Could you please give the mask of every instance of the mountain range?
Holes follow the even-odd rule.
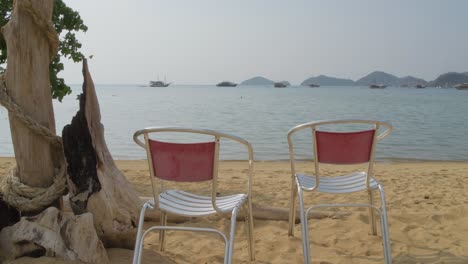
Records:
[[[463,83],[468,83],[468,72],[460,73],[452,72],[446,73],[441,75],[433,81],[429,82],[421,78],[410,76],[400,77],[381,71],[375,71],[355,81],[349,79],[339,78],[322,75],[308,78],[301,83],[301,85],[318,84],[322,86],[368,86],[373,84],[391,86],[401,86],[414,87],[417,85],[426,85],[432,87],[452,87],[455,85]],[[239,83],[242,85],[261,85],[272,86],[276,82],[260,76],[257,76]],[[284,82],[290,84],[285,81],[281,81]]]

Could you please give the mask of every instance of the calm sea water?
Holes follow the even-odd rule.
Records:
[[[393,133],[378,144],[377,155],[379,159],[393,158],[435,160],[468,160],[468,91],[459,91],[455,89],[439,89],[435,88],[419,89],[389,87],[385,89],[369,89],[365,87],[329,87],[311,88],[295,86],[284,89],[257,86],[222,87],[208,86],[180,86],[174,85],[167,88],[140,87],[136,85],[97,85],[97,91],[100,103],[107,144],[116,159],[140,159],[145,157],[144,151],[133,142],[132,136],[135,131],[150,126],[176,126],[213,129],[237,135],[252,143],[256,160],[288,160],[287,131],[295,125],[315,120],[356,118],[361,119],[376,119],[391,123],[394,127]],[[58,133],[71,119],[79,107],[75,95],[81,91],[81,85],[73,86],[74,94],[65,98],[62,103],[54,102],[54,106]],[[14,156],[6,109],[0,108],[0,156]],[[221,146],[222,159],[235,159],[244,158],[242,148],[236,148],[231,142]],[[298,149],[298,158],[311,158],[308,154],[311,147],[308,133],[297,137]]]

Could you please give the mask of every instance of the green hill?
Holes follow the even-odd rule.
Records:
[[[273,81],[260,76],[258,76],[244,81],[239,84],[241,85],[272,85],[276,82]]]
[[[305,80],[300,85],[318,84],[322,86],[352,86],[355,84],[353,80],[347,79],[343,79],[321,75],[320,75],[316,77],[311,77]]]
[[[452,87],[458,84],[467,83],[468,83],[468,76],[466,73],[462,73],[450,72],[441,75],[436,79],[435,80],[430,82],[428,86],[435,87]]]
[[[362,86],[366,86],[374,84],[392,86],[399,86],[400,80],[399,78],[393,75],[380,71],[375,71],[356,81],[356,84]]]

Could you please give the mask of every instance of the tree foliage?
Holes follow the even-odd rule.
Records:
[[[63,0],[55,0],[52,21],[60,40],[58,53],[49,66],[51,86],[52,96],[60,101],[67,95],[71,93],[71,89],[65,82],[63,78],[59,78],[58,75],[64,68],[62,61],[63,58],[72,60],[75,62],[80,62],[84,57],[80,50],[82,45],[76,37],[76,32],[86,32],[88,28],[84,23],[79,14],[64,3]],[[11,15],[13,0],[0,0],[0,27],[3,27],[9,20]],[[5,63],[7,59],[7,47],[4,37],[0,33],[0,64]]]

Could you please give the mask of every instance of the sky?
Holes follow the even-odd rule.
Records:
[[[145,84],[158,78],[179,84],[214,84],[224,80],[239,82],[255,76],[262,76],[276,81],[285,80],[297,85],[311,76],[325,75],[356,80],[375,70],[381,70],[401,77],[409,75],[432,80],[446,71],[468,72],[468,1],[462,0],[274,0],[132,0],[65,0],[66,4],[79,12],[88,28],[88,32],[78,35],[86,55],[94,55],[89,64],[95,84]],[[65,61],[65,70],[61,75],[69,84],[82,83],[81,65]]]

